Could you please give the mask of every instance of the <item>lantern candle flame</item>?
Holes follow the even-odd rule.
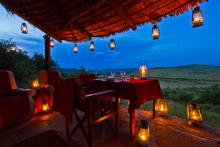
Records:
[[[35,88],[39,86],[39,84],[38,80],[33,80],[32,83],[32,87]]]

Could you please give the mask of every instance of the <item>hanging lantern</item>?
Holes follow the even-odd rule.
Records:
[[[152,28],[152,38],[155,40],[159,39],[160,35],[160,33],[159,29],[157,25],[154,25]]]
[[[203,121],[203,117],[200,110],[199,106],[195,104],[188,104],[187,107],[187,117],[189,121],[190,124],[195,124],[202,123]]]
[[[142,145],[144,146],[148,144],[149,140],[149,134],[150,136],[149,132],[150,134],[148,122],[146,120],[142,120],[141,122],[141,126],[138,133],[138,142]]]
[[[112,38],[109,43],[110,50],[111,48],[112,50],[115,49],[116,45],[115,46],[115,42]]]
[[[146,79],[147,75],[147,69],[146,65],[142,64],[144,65],[141,65],[139,71],[140,69],[140,75],[141,79]]]
[[[77,53],[78,52],[78,48],[76,44],[75,43],[73,50],[74,53]]]
[[[50,47],[54,48],[53,47],[55,46],[55,42],[52,38],[50,41]]]
[[[195,7],[197,8],[194,8],[192,16],[192,19],[193,27],[198,27],[203,25],[203,18],[202,13],[199,7]]]
[[[167,114],[168,113],[168,109],[167,102],[165,99],[157,99],[155,104],[155,108],[154,108],[156,113],[161,114]]]
[[[38,80],[33,80],[32,83],[32,88],[35,88],[39,86],[39,84]]]
[[[27,34],[28,32],[28,28],[26,24],[27,23],[22,23],[21,26],[21,31],[23,34]]]
[[[90,46],[90,51],[94,51],[95,47],[94,48],[94,43],[95,42],[91,41]]]

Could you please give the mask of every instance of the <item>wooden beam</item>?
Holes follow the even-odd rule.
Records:
[[[131,30],[136,30],[136,26],[134,22],[130,19],[128,14],[123,8],[121,5],[122,4],[119,4],[118,0],[112,0],[111,3],[113,9],[125,20],[130,27],[131,28],[133,29]]]
[[[57,30],[53,31],[52,32],[47,34],[49,36],[50,36],[59,31],[61,31],[67,27],[71,27],[75,29],[81,33],[86,39],[90,40],[91,36],[82,28],[75,23],[73,22],[69,23],[71,22],[67,21],[67,17],[61,7],[60,8],[56,1],[52,0],[48,0],[48,4],[49,2],[55,11],[63,21],[64,23],[62,24],[66,24],[64,26],[60,26]]]
[[[85,16],[89,14],[90,16],[91,11],[95,12],[100,9],[100,7],[108,0],[101,0],[103,1],[96,0],[91,2],[90,2],[85,5],[85,6],[80,8],[76,11],[75,12],[75,13],[73,13],[71,18],[69,18],[69,21],[66,21],[63,23],[67,25],[62,26],[55,31],[48,33],[49,36],[59,31],[62,31],[63,29],[72,28],[78,30],[85,38],[89,40],[91,39],[91,35],[78,25],[75,22],[76,20]],[[75,14],[76,12],[78,14]],[[53,0],[49,0],[51,1]]]
[[[50,53],[51,55],[50,48],[50,37],[48,36],[44,36],[45,44],[45,68],[46,70],[50,69]]]

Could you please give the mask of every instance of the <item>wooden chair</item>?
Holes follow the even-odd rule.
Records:
[[[70,137],[72,135],[80,128],[85,136],[88,143],[89,147],[93,147],[92,140],[92,129],[93,125],[95,125],[101,122],[106,121],[108,126],[113,132],[117,134],[118,132],[118,116],[119,100],[117,96],[116,95],[115,90],[109,90],[99,91],[87,94],[84,91],[80,79],[75,79],[75,90],[76,92],[74,102],[75,102],[74,106],[79,110],[83,112],[84,112],[84,116],[80,119],[80,117],[75,109],[74,110],[74,114],[78,122],[78,124],[74,127],[72,131],[68,131],[67,133]],[[115,115],[115,124],[114,128],[113,128],[108,119],[109,118],[114,115]],[[87,132],[86,131],[83,124],[86,120],[87,120],[88,125]],[[115,101],[112,100],[115,99]],[[67,128],[69,128],[68,125]]]

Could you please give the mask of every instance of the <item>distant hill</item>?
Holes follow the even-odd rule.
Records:
[[[159,80],[162,87],[163,88],[168,86],[171,87],[189,87],[193,86],[200,87],[205,87],[213,85],[220,85],[220,66],[200,65],[195,65],[197,64],[193,65],[188,65],[173,67],[148,68],[148,73],[150,78],[155,78]],[[137,68],[128,68],[124,69],[107,69],[95,71],[88,71],[91,72],[98,73],[101,78],[105,77],[110,75],[111,72],[117,72],[115,73],[125,72],[131,75],[135,76],[139,76],[139,72]],[[62,69],[64,68],[60,69],[63,73],[72,74],[78,72],[79,72],[79,70],[75,68],[69,69]]]
[[[152,77],[156,78],[160,80],[162,86],[164,87],[168,86],[173,87],[184,87],[195,86],[204,87],[214,85],[220,85],[220,66],[199,65],[198,65],[184,65],[186,66],[171,67],[153,68],[148,70],[149,72],[150,77]]]

